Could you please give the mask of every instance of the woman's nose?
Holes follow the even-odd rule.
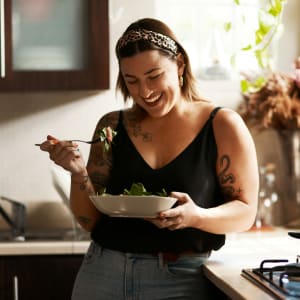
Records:
[[[149,98],[152,94],[153,91],[152,90],[147,84],[143,84],[141,83],[139,87],[139,93],[140,97],[145,98]]]

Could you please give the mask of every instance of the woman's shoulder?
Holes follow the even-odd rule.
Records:
[[[119,121],[120,115],[120,113],[123,111],[121,110],[114,110],[116,111],[111,111],[106,113],[102,116],[98,122],[97,127],[98,128],[108,127],[108,126],[114,129],[117,127]]]
[[[229,108],[223,108],[218,111],[215,117],[213,122],[214,134],[218,143],[222,144],[227,143],[235,145],[242,142],[250,141],[251,135],[249,129],[239,113]]]
[[[239,113],[238,113],[232,109],[224,107],[216,107],[212,110],[214,111],[216,110],[215,118],[215,122],[214,122],[217,127],[229,126],[229,127],[233,126],[234,127],[238,127],[245,124],[242,118]]]

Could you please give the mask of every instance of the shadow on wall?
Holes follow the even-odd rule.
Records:
[[[69,92],[49,92],[27,93],[0,93],[0,100],[1,104],[0,115],[0,125],[7,122],[18,118],[35,114],[52,108],[66,105],[76,101],[82,101],[82,99],[94,96],[99,94],[99,96],[108,91],[88,91],[90,92],[82,91],[75,91]]]

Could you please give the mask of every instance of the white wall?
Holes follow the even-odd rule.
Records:
[[[300,22],[299,18],[300,6],[300,0],[287,0],[284,10],[284,12],[282,20],[284,24],[283,31],[284,31],[278,45],[278,55],[277,60],[278,70],[286,72],[290,72],[293,68],[293,63],[296,57],[300,55]]]
[[[40,151],[34,144],[43,141],[49,133],[61,138],[70,138],[90,139],[97,121],[102,115],[111,110],[118,109],[123,106],[121,99],[116,99],[114,89],[117,72],[117,64],[114,54],[114,46],[117,39],[128,25],[132,21],[142,17],[154,17],[154,1],[147,1],[133,0],[129,1],[115,0],[110,0],[110,49],[111,89],[106,91],[94,92],[8,93],[0,93],[0,145],[0,194],[9,197],[25,202],[38,201],[61,201],[52,185],[50,168],[53,164],[46,153]],[[235,84],[204,83],[201,86],[205,95],[209,96],[218,104],[234,108],[240,101],[239,85]],[[291,50],[292,56],[299,55],[299,38],[295,40],[295,35],[299,34],[299,24],[296,31],[287,32],[286,40],[292,40],[292,48],[286,43],[282,46],[289,60],[292,58],[288,54]],[[288,0],[293,3],[291,13],[292,17],[296,18],[295,11],[299,11],[299,0]],[[89,147],[83,144],[81,148],[86,159],[87,158]],[[297,10],[294,5],[298,5]],[[295,43],[298,45],[296,49]]]

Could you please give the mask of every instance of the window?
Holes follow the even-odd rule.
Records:
[[[164,1],[156,0],[155,5],[155,11],[156,17],[167,23],[174,31],[188,53],[190,58],[193,70],[198,77],[205,80],[224,79],[232,79],[236,77],[237,73],[246,70],[253,70],[257,64],[256,60],[250,52],[240,50],[253,42],[255,29],[257,27],[257,23],[259,0],[245,0],[241,1],[240,5],[236,5],[233,0],[162,0]],[[231,24],[231,29],[226,31],[226,24]]]

